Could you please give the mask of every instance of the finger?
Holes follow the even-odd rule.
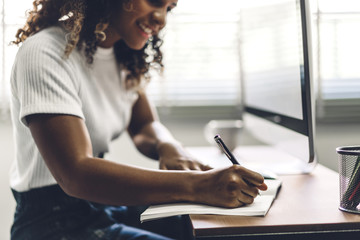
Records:
[[[253,185],[259,187],[264,183],[264,179],[262,175],[256,172],[249,169],[242,167],[237,168],[239,169],[240,173],[243,178],[248,184]]]
[[[200,167],[199,163],[191,161],[189,161],[189,165],[188,163],[190,170],[194,170],[201,171],[201,167]]]
[[[247,180],[242,178],[240,181],[242,182],[240,190],[241,193],[250,197],[253,198],[257,197],[259,194],[259,188],[253,184],[248,182]]]
[[[237,206],[240,207],[246,205],[246,204],[239,199],[237,199],[237,200],[240,205]]]
[[[249,204],[253,203],[254,199],[255,198],[243,192],[241,192],[238,197],[238,200],[244,203],[245,204]]]
[[[200,166],[202,171],[207,171],[213,169],[211,166],[207,165],[205,165],[201,164]]]
[[[248,189],[244,189],[240,191],[242,191],[242,193],[254,198],[258,196],[259,194],[259,190],[256,188],[252,188]]]
[[[173,169],[176,170],[191,170],[191,169],[188,164],[182,163],[180,164],[175,165]]]
[[[168,170],[165,164],[161,164],[160,162],[159,169],[162,170]]]

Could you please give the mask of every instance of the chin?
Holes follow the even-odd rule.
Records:
[[[147,42],[142,43],[126,42],[125,42],[128,47],[134,50],[139,50],[143,49],[146,43]]]

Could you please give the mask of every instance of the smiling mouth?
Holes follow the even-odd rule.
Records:
[[[141,23],[138,23],[138,25],[143,32],[146,37],[148,37],[152,36],[152,35],[154,31],[152,29]]]

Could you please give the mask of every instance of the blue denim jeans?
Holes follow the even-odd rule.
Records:
[[[13,224],[11,230],[11,240],[18,240],[90,240],[107,239],[111,240],[130,239],[132,240],[139,239],[165,240],[170,238],[141,229],[127,225],[128,221],[136,219],[139,225],[139,218],[132,216],[128,208],[124,206],[107,206],[93,203],[69,196],[63,192],[57,184],[53,186],[45,187],[31,190],[27,192],[19,192],[12,190],[15,199],[17,203]]]

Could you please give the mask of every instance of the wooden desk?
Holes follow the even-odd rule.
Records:
[[[265,217],[217,216],[219,215],[189,215],[193,236],[197,239],[303,239],[360,239],[360,214],[356,214],[346,213],[338,209],[339,203],[339,178],[337,173],[319,164],[312,173],[307,175],[295,175],[281,176],[283,183],[279,193],[268,213]]]

